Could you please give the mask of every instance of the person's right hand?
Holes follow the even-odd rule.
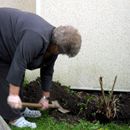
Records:
[[[42,105],[42,108],[40,109],[44,110],[49,108],[49,100],[44,96],[40,99],[39,103]]]
[[[22,108],[22,102],[19,96],[17,95],[9,95],[7,99],[7,103],[13,108],[18,109]]]

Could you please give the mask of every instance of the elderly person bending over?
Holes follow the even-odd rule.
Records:
[[[21,113],[20,109],[22,108],[22,95],[21,91],[22,89],[22,85],[26,69],[32,70],[40,68],[41,85],[43,92],[43,96],[39,102],[42,104],[43,109],[48,109],[48,98],[50,94],[49,90],[51,86],[53,71],[54,63],[57,58],[58,54],[65,54],[69,56],[69,57],[73,57],[78,54],[81,46],[81,37],[77,30],[71,26],[63,26],[55,27],[50,24],[46,21],[40,17],[32,13],[19,11],[21,10],[7,8],[0,8],[0,114],[4,119],[9,121],[9,123],[17,127],[27,127],[36,128],[36,124],[28,121],[23,117],[29,117],[31,116],[38,117],[41,115],[40,111],[37,111],[26,109]]]

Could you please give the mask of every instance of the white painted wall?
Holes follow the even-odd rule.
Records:
[[[34,12],[35,14],[36,10],[36,0],[0,0],[0,7],[8,7],[15,8],[27,11],[32,12]]]
[[[81,33],[82,37],[82,47],[79,55],[72,59],[69,59],[65,56],[59,56],[59,57],[56,63],[54,76],[54,80],[57,80],[66,85],[70,85],[74,88],[81,89],[100,89],[98,80],[99,76],[103,76],[105,81],[104,88],[109,89],[111,88],[115,75],[119,76],[118,77],[115,89],[117,90],[130,91],[130,1],[128,0],[63,0],[65,1],[57,0],[41,0],[41,4],[42,8],[41,7],[40,15],[44,17],[47,20],[54,25],[58,26],[59,25],[70,24],[78,28]]]
[[[54,80],[57,80],[66,85],[70,85],[74,88],[81,89],[100,89],[98,80],[99,76],[103,76],[105,81],[104,85],[106,89],[110,89],[112,85],[114,77],[116,74],[118,77],[116,86],[116,90],[125,91],[130,91],[130,12],[130,0],[63,0],[65,1],[59,0],[37,0],[36,9],[36,13],[43,17],[55,26],[67,24],[70,24],[78,28],[81,33],[82,37],[82,47],[80,53],[74,58],[70,59],[66,56],[59,56],[55,66]],[[0,6],[4,6],[15,7],[20,8],[26,10],[32,10],[30,6],[32,0],[9,0],[11,1],[5,0],[0,0]],[[39,76],[39,69],[32,72],[28,70],[27,75],[28,79],[32,80]],[[27,4],[24,2],[30,2]]]

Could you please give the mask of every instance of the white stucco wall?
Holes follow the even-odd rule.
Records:
[[[117,90],[130,91],[130,1],[128,0],[63,0],[65,1],[57,0],[41,0],[41,7],[39,14],[42,16],[54,25],[58,26],[59,25],[70,24],[78,28],[81,33],[82,37],[82,47],[79,55],[72,59],[69,59],[65,56],[59,56],[59,57],[56,63],[54,76],[54,80],[57,80],[66,85],[70,85],[74,88],[85,89],[100,89],[98,80],[99,76],[103,76],[105,81],[104,86],[107,89],[111,88],[115,75],[118,75],[117,82],[115,88]]]
[[[130,0],[63,0],[65,1],[59,0],[36,0],[37,2],[36,8],[36,12],[47,20],[55,26],[67,24],[70,24],[78,28],[82,36],[82,47],[80,53],[76,57],[71,59],[66,56],[60,56],[56,62],[54,76],[54,80],[61,82],[63,84],[72,86],[72,88],[81,89],[100,89],[98,80],[99,76],[103,76],[105,81],[104,86],[106,89],[110,89],[112,85],[115,75],[118,76],[116,85],[115,89],[119,91],[130,91],[130,12]],[[31,7],[32,2],[36,2],[33,0],[0,0],[0,6],[15,7],[19,8],[23,10],[34,11],[34,3]],[[32,80],[39,76],[39,69],[32,72],[28,70],[27,77],[30,80]]]
[[[0,7],[8,7],[15,8],[27,11],[32,12],[36,12],[36,0],[0,0]]]

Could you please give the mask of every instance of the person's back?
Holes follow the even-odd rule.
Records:
[[[0,8],[0,59],[3,59],[4,57],[4,61],[6,58],[6,62],[10,63],[10,62],[12,59],[17,46],[19,44],[23,37],[25,33],[29,31],[30,32],[34,32],[41,36],[42,37],[44,42],[47,43],[51,42],[50,41],[51,33],[54,28],[54,27],[44,20],[44,19],[37,15],[32,13],[21,11],[16,9],[8,8]]]

